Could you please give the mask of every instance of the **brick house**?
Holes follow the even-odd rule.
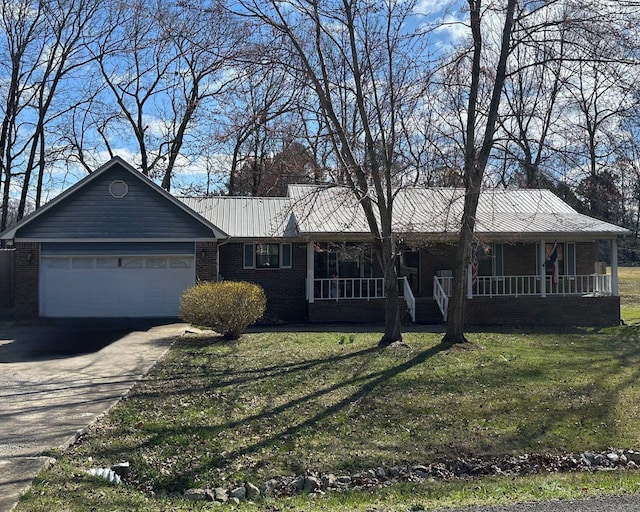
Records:
[[[261,284],[268,298],[266,321],[357,322],[381,322],[383,311],[382,273],[371,251],[369,232],[360,207],[347,190],[337,187],[291,185],[287,198],[175,198],[117,157],[2,234],[0,238],[13,241],[15,249],[15,309],[17,317],[175,317],[181,292],[199,280],[244,280]],[[547,190],[493,190],[483,192],[478,210],[474,261],[467,273],[468,322],[477,324],[614,325],[620,321],[620,306],[617,282],[617,239],[628,233],[625,229],[579,214]],[[434,323],[445,320],[463,192],[457,189],[407,188],[398,192],[394,208],[394,230],[398,238],[398,269],[403,300],[411,321]],[[598,259],[598,246],[608,243],[611,261],[610,275]]]

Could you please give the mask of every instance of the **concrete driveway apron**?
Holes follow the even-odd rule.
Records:
[[[82,431],[115,404],[155,363],[169,348],[175,339],[184,333],[185,324],[170,324],[130,329],[62,327],[25,327],[0,329],[0,512],[12,510],[21,494],[27,490],[36,474],[49,460],[44,454],[48,449],[68,447]]]

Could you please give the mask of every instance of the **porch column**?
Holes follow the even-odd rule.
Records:
[[[473,298],[473,276],[472,263],[470,262],[467,269],[467,296],[468,300]]]
[[[611,239],[611,292],[612,296],[619,296],[618,273],[618,260],[617,239]]]
[[[540,264],[539,268],[540,284],[540,294],[542,298],[546,298],[546,269],[545,265],[546,259],[546,253],[545,240],[541,238],[540,242],[539,255],[539,260]]]
[[[307,300],[310,304],[314,302],[314,261],[314,244],[312,240],[309,240],[307,243],[307,284]]]

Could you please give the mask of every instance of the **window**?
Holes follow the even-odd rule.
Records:
[[[123,257],[122,260],[121,267],[127,269],[139,269],[143,268],[144,258],[138,257]]]
[[[116,257],[97,257],[97,269],[111,269],[119,267],[119,259]]]
[[[162,269],[167,268],[167,258],[161,257],[150,257],[146,259],[146,268],[151,269]]]
[[[281,244],[275,243],[245,243],[243,249],[243,268],[247,269],[251,268],[264,269],[292,268],[292,251],[290,242]]]
[[[547,276],[553,275],[554,259],[557,259],[559,275],[565,275],[565,268],[564,247],[564,243],[545,243],[545,271]]]
[[[545,271],[547,276],[552,275],[553,264],[552,257],[554,250],[556,251],[559,275],[574,276],[576,275],[576,245],[572,242],[565,243],[545,243]],[[539,265],[539,243],[536,246],[536,264]]]
[[[90,257],[72,257],[72,269],[92,269],[94,265],[94,258]]]
[[[494,256],[494,271],[493,276],[504,276],[504,244],[493,244]]]
[[[279,244],[264,244],[260,243],[255,245],[255,255],[256,253],[255,264],[255,268],[278,268],[280,260],[280,248]]]
[[[474,256],[477,260],[478,266],[478,270],[477,274],[481,276],[504,276],[504,244],[498,243],[493,244],[480,244],[475,250]]]
[[[192,260],[191,258],[187,257],[171,257],[170,260],[170,268],[191,268]]]
[[[566,274],[570,276],[576,276],[576,258],[575,243],[566,243]]]
[[[345,243],[316,243],[314,249],[314,270],[316,278],[327,278],[335,276],[342,278],[356,278],[373,277],[372,254],[372,247],[368,244],[347,242]]]

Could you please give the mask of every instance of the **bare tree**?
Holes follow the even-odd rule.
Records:
[[[514,22],[516,15],[517,0],[508,0],[504,10],[499,53],[495,68],[495,72],[487,86],[490,99],[483,128],[478,130],[480,112],[479,97],[481,91],[483,74],[482,69],[483,37],[482,0],[468,0],[470,29],[472,35],[471,58],[471,82],[469,87],[466,114],[466,130],[464,138],[464,182],[465,188],[464,205],[454,269],[454,276],[451,299],[449,303],[447,330],[442,343],[466,343],[464,332],[465,321],[464,312],[467,268],[471,259],[471,250],[474,234],[475,218],[485,171],[494,142],[494,136],[498,119],[498,110],[500,105],[507,68],[507,60],[511,50]]]
[[[516,44],[512,52],[513,62],[505,80],[503,108],[501,114],[499,130],[504,134],[504,141],[497,140],[497,149],[502,151],[506,165],[502,166],[500,182],[504,185],[514,182],[518,185],[528,188],[536,188],[552,183],[553,175],[551,168],[544,173],[544,165],[553,152],[552,141],[557,138],[557,129],[563,106],[562,95],[565,90],[569,72],[565,63],[567,43],[566,39],[569,24],[556,22],[555,13],[541,12],[538,24],[542,27],[531,36],[533,40]],[[565,17],[569,17],[566,5],[560,5]],[[515,162],[515,169],[511,169],[510,162]]]
[[[255,63],[249,60],[255,58],[254,45],[250,43],[244,51],[243,60],[237,64],[238,80],[225,96],[220,119],[224,119],[224,129],[220,136],[230,145],[231,161],[229,172],[228,191],[229,195],[257,195],[266,188],[261,185],[262,180],[267,178],[265,163],[269,156],[279,151],[283,140],[295,137],[294,125],[303,126],[301,120],[296,118],[297,123],[287,121],[296,113],[298,95],[293,80],[283,68],[267,62]]]
[[[249,15],[260,23],[269,42],[270,56],[297,76],[301,85],[312,92],[320,106],[321,122],[333,146],[335,166],[362,207],[372,235],[374,251],[384,272],[385,308],[385,332],[379,344],[385,345],[401,339],[398,281],[395,265],[396,242],[393,230],[393,204],[398,185],[403,185],[403,168],[397,165],[399,141],[402,136],[399,119],[408,103],[415,100],[425,69],[418,61],[424,54],[405,23],[412,12],[412,2],[393,1],[382,3],[355,2],[346,0],[324,1],[315,0],[262,2],[242,0],[238,15]]]
[[[211,122],[203,118],[210,108],[209,103],[226,87],[231,75],[226,73],[231,57],[243,36],[242,29],[230,20],[228,14],[217,1],[195,6],[189,2],[171,3],[163,0],[152,4],[143,0],[129,2],[116,1],[105,23],[108,29],[93,49],[98,68],[108,95],[95,98],[94,105],[102,105],[101,114],[93,117],[93,129],[111,156],[116,150],[113,145],[119,143],[128,148],[127,133],[132,136],[143,175],[158,176],[164,189],[170,190],[173,174],[179,163],[179,155],[187,157],[185,150],[188,142],[197,142],[190,138],[190,130],[198,121]]]
[[[8,219],[8,205],[12,195],[18,195],[16,221],[25,215],[30,197],[38,208],[42,201],[44,172],[57,141],[56,135],[51,128],[52,124],[80,100],[76,96],[67,92],[73,87],[69,84],[79,77],[73,73],[84,67],[90,58],[83,50],[85,41],[90,38],[88,28],[95,19],[100,3],[95,0],[49,0],[36,2],[29,1],[5,2],[0,3],[1,39],[0,45],[9,57],[4,72],[6,87],[0,89],[3,98],[2,125],[0,132],[0,173],[3,177],[1,229],[6,228]]]

